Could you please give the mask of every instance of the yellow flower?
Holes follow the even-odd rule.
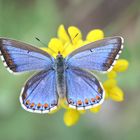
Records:
[[[116,78],[117,76],[117,72],[113,70],[109,72],[108,71],[107,75],[109,79]]]
[[[66,126],[72,126],[78,122],[80,115],[80,114],[77,110],[71,109],[67,109],[65,113],[64,114],[64,122]]]
[[[60,106],[65,109],[69,109],[68,105],[66,103],[66,99],[60,99]]]
[[[68,32],[70,36],[71,42],[72,40],[73,45],[76,45],[78,42],[79,41],[82,39],[82,35],[79,29],[73,26],[71,26],[68,28]]]
[[[127,60],[123,59],[119,59],[116,63],[113,69],[114,71],[119,72],[123,72],[127,70],[129,64]]]
[[[77,111],[81,114],[85,114],[86,112],[86,110],[79,110]]]
[[[124,94],[122,90],[117,86],[113,87],[110,91],[109,97],[115,101],[119,102],[124,100]]]
[[[48,48],[41,48],[46,51],[55,58],[56,58],[56,57],[58,53],[58,50],[61,54],[62,52],[64,47],[63,46],[62,40],[61,42],[58,38],[52,38],[49,43],[48,46]]]
[[[58,29],[58,30],[57,34],[59,39],[62,41],[63,45],[68,42],[70,41],[69,37],[64,27],[64,25],[60,25]]]
[[[104,88],[106,89],[110,89],[117,85],[117,81],[114,79],[107,79],[103,84]]]
[[[87,35],[86,40],[90,42],[96,41],[104,38],[104,34],[102,30],[98,29],[94,29],[96,30],[91,30]]]
[[[101,107],[101,105],[98,105],[98,106],[90,109],[90,112],[96,113],[100,111]]]
[[[76,27],[75,26],[71,26],[66,30],[64,26],[65,25],[60,25],[58,29],[57,36],[56,38],[52,38],[49,43],[48,46],[48,48],[41,48],[46,51],[55,58],[57,58],[56,57],[59,51],[63,56],[64,58],[73,51],[78,48],[91,42],[93,42],[104,38],[104,34],[102,30],[98,29],[91,30],[87,35],[85,40],[83,40],[81,31]],[[118,102],[123,101],[124,97],[124,94],[122,90],[118,87],[116,78],[117,78],[118,75],[117,72],[124,72],[128,67],[128,61],[124,59],[119,59],[116,63],[112,71],[108,73],[107,72],[107,77],[106,81],[104,81],[103,85],[105,92],[105,99],[111,99]],[[66,101],[65,99],[61,99],[59,103],[60,104],[58,109],[62,108],[66,109],[65,113],[64,114],[64,122],[66,126],[71,126],[75,125],[78,121],[80,117],[80,115],[85,114],[86,111],[84,110],[78,110],[70,109],[66,103]],[[96,113],[101,110],[101,105],[99,105],[95,107],[90,109],[90,112]]]
[[[106,92],[106,94],[105,98],[107,99],[111,99],[115,101],[120,102],[124,100],[124,94],[120,87],[118,87],[116,78],[117,76],[117,72],[123,72],[127,70],[129,64],[127,60],[123,59],[119,59],[119,61],[118,59],[112,71],[107,74],[108,79],[103,83],[104,88]]]

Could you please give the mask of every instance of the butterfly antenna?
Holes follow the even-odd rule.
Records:
[[[56,54],[56,52],[50,48],[43,42],[38,38],[36,36],[35,39],[41,43],[41,44],[49,49],[54,53]]]
[[[69,43],[67,43],[62,52],[63,53],[65,51],[69,44],[73,42],[75,38],[79,35],[79,33],[78,33],[74,36],[73,40],[72,38]],[[69,37],[70,39],[70,36]]]

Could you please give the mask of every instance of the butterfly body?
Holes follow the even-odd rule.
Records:
[[[57,85],[57,91],[60,98],[65,98],[66,96],[66,84],[65,73],[66,65],[65,67],[65,62],[63,57],[59,52],[56,58],[55,65],[56,80],[58,81],[56,81]]]
[[[58,52],[56,59],[46,52],[40,49],[28,44],[15,40],[4,38],[0,38],[0,52],[1,58],[5,66],[10,72],[15,73],[23,72],[28,71],[33,71],[35,70],[39,72],[30,78],[26,83],[22,89],[20,97],[20,101],[23,108],[28,111],[32,112],[41,113],[47,113],[57,108],[59,102],[59,98],[66,98],[66,101],[69,107],[74,109],[81,110],[88,109],[99,105],[103,103],[105,95],[104,89],[102,85],[96,77],[91,70],[102,72],[106,72],[110,71],[113,67],[121,52],[123,47],[123,39],[120,37],[110,37],[105,39],[90,43],[77,49],[71,53],[65,58]]]

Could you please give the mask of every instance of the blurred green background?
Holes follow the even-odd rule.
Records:
[[[67,27],[71,25],[78,26],[86,37],[86,33],[92,29],[97,28],[104,30],[106,36],[120,35],[124,37],[125,41],[125,47],[121,57],[129,60],[130,66],[127,72],[119,75],[119,84],[125,93],[125,99],[123,103],[118,103],[111,101],[106,101],[103,106],[100,112],[96,114],[88,113],[81,118],[77,125],[69,128],[64,125],[63,120],[63,110],[60,111],[52,115],[46,115],[34,114],[24,111],[21,107],[19,101],[19,96],[20,90],[25,81],[30,74],[15,76],[7,72],[0,61],[0,140],[47,140],[45,139],[54,140],[58,139],[65,140],[83,140],[94,139],[99,140],[103,139],[112,140],[131,140],[140,139],[140,94],[139,90],[140,82],[140,67],[139,63],[140,57],[140,0],[67,0],[0,0],[0,36],[8,37],[23,41],[38,46],[42,45],[33,38],[38,37],[47,44],[51,37],[56,36],[58,26],[62,23]]]

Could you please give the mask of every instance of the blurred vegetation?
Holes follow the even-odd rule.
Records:
[[[125,93],[125,101],[121,103],[105,102],[101,111],[97,114],[87,114],[83,116],[78,124],[70,129],[63,125],[63,110],[51,115],[46,115],[34,114],[24,111],[21,107],[18,99],[21,87],[29,75],[28,73],[20,76],[15,76],[8,73],[0,61],[0,135],[0,139],[9,140],[18,140],[16,139],[25,140],[42,140],[49,139],[53,140],[58,139],[77,140],[94,139],[123,140],[139,139],[140,135],[139,133],[140,129],[140,96],[139,92],[140,74],[139,70],[140,68],[139,62],[140,58],[140,15],[140,0],[86,0],[32,0],[0,0],[0,36],[8,37],[23,41],[41,47],[41,44],[33,38],[38,37],[47,44],[51,37],[56,36],[57,27],[62,23],[67,26],[74,25],[80,28],[85,36],[88,31],[95,28],[99,28],[105,31],[106,36],[120,35],[124,37],[125,41],[125,47],[121,57],[129,60],[130,66],[127,72],[119,75],[119,84],[123,89]]]

